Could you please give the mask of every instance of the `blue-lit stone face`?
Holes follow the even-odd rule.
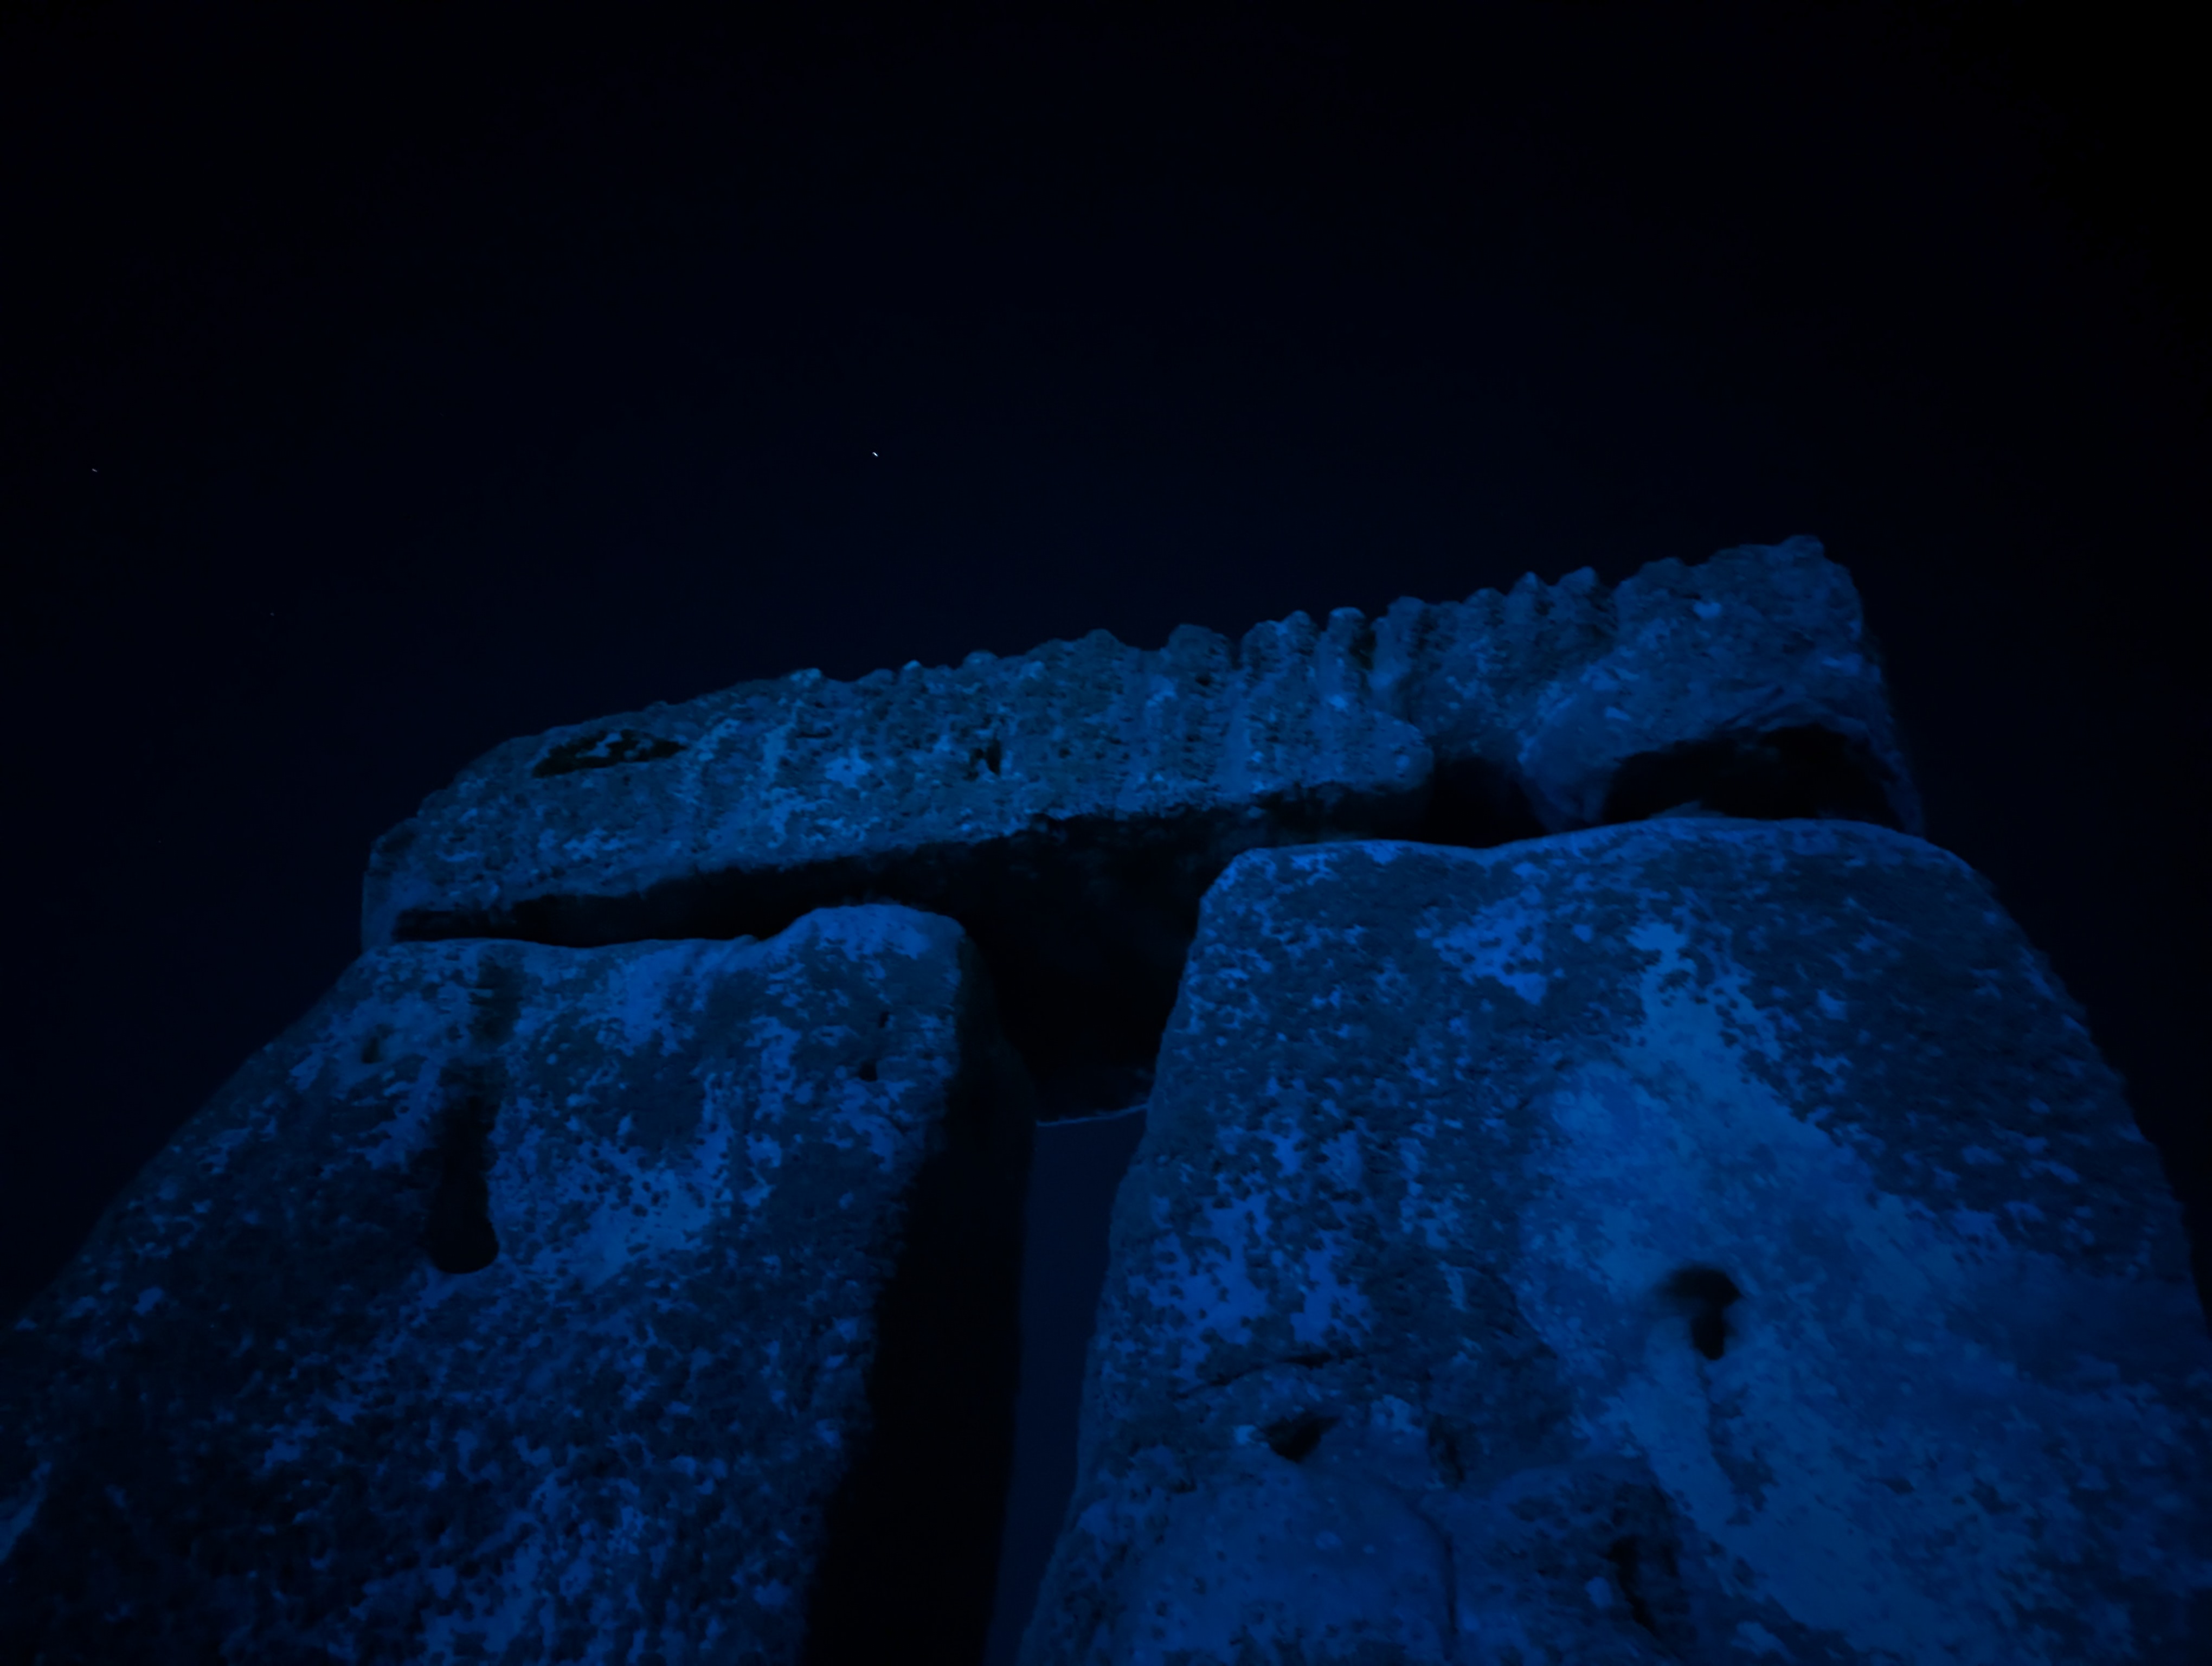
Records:
[[[879,1355],[878,1311],[911,1241],[918,1178],[989,1138],[990,1060],[977,1061],[965,940],[951,921],[884,904],[817,912],[771,941],[658,941],[583,951],[491,939],[395,945],[368,953],[317,1008],[248,1065],[141,1175],[72,1267],[7,1336],[0,1385],[0,1633],[58,1659],[253,1658],[624,1658],[633,1646],[672,1658],[796,1658],[835,1499],[874,1432],[866,1380]],[[994,1205],[1012,1219],[1017,1172]]]
[[[1121,1190],[1086,1390],[1075,1499],[1026,1644],[1030,1663],[1771,1659],[1989,1663],[2179,1660],[2212,1574],[2211,1358],[2160,1165],[2048,968],[1962,863],[1907,835],[1854,824],[1671,818],[1474,852],[1384,842],[1249,854],[1211,891],[1161,1060],[1146,1134]]]
[[[1258,626],[1238,641],[1186,627],[1155,653],[1091,637],[836,684],[810,672],[508,742],[379,842],[364,887],[365,953],[321,1004],[245,1067],[118,1199],[75,1262],[0,1341],[0,1659],[851,1663],[1218,1666],[1790,1662],[1808,1666],[2181,1666],[2212,1648],[2212,1360],[2172,1198],[2069,998],[1973,873],[1926,842],[1850,578],[1806,538],[1640,571]],[[1143,1137],[1118,1194],[1105,1171],[1023,1197],[1034,1126],[1144,1110]],[[1064,1520],[1078,1362],[1103,1265]]]

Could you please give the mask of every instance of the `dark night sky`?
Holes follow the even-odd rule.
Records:
[[[2206,272],[2185,237],[2207,192],[2177,159],[2211,149],[2182,46],[2119,9],[2065,37],[2014,5],[1491,4],[1447,24],[1388,8],[1138,7],[795,9],[556,12],[416,3],[174,7],[111,3],[14,7],[0,27],[0,620],[9,702],[5,870],[15,875],[0,1107],[0,1313],[47,1280],[116,1189],[231,1070],[317,999],[356,948],[358,877],[371,838],[500,739],[812,665],[836,677],[1105,629],[1148,648],[1186,620],[1233,632],[1266,617],[1472,590],[1813,532],[1855,573],[1884,648],[1937,840],[1985,872],[2081,1000],[2185,1190],[2205,1190],[2205,754]]]

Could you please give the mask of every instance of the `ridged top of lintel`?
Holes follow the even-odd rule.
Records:
[[[1731,739],[1811,731],[1836,736],[1879,784],[1888,821],[1917,831],[1917,812],[1853,585],[1814,538],[1727,550],[1696,566],[1662,560],[1609,589],[1587,570],[1445,604],[1401,600],[1372,622],[1353,609],[1256,624],[1239,640],[1183,625],[1157,651],[1129,648],[1103,630],[1007,658],[977,652],[956,666],[883,669],[848,683],[809,670],[507,742],[474,762],[377,843],[364,886],[364,936],[370,945],[437,932],[430,921],[501,918],[549,900],[630,897],[730,876],[854,865],[879,875],[909,854],[1032,837],[1056,828],[1168,829],[1300,806],[1284,835],[1405,831],[1443,769],[1479,767],[1522,799],[1541,828],[1557,831],[1600,822],[1622,764]]]

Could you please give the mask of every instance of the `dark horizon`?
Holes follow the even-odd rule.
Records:
[[[32,8],[0,30],[0,183],[14,253],[0,337],[0,538],[11,557],[5,654],[19,718],[9,858],[26,880],[0,1122],[0,1309],[10,1317],[64,1265],[110,1198],[226,1078],[315,1001],[359,950],[361,870],[371,841],[501,739],[811,666],[836,678],[1108,630],[1124,641],[1471,592],[1812,534],[1855,575],[1938,842],[1981,871],[2082,1006],[2185,1205],[2205,1289],[2212,1152],[2203,1116],[2203,841],[2206,331],[2202,260],[2182,230],[2201,143],[2179,51],[2131,15],[2072,38],[2010,6],[1506,4],[1449,24],[1226,7],[1029,17],[986,8],[708,23],[669,13],[504,21],[489,9],[216,8],[187,16],[121,2]]]

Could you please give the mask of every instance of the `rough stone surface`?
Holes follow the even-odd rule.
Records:
[[[1025,1666],[1225,1663],[1923,1663],[1980,1666],[2212,1660],[2212,1360],[2171,1195],[2075,1007],[1971,870],[1913,837],[1866,824],[1680,817],[1471,852],[1381,842],[1246,854],[1208,896],[1138,1153],[1115,1205],[1111,1264],[1089,1362],[1076,1493],[1024,1647]]]
[[[1353,610],[1255,626],[1240,642],[1184,626],[1158,653],[1126,648],[1103,631],[1006,660],[977,653],[958,667],[880,671],[848,684],[808,672],[505,743],[477,761],[377,844],[364,892],[366,943],[484,933],[579,945],[720,930],[763,930],[823,903],[875,893],[959,915],[1035,909],[1038,868],[1084,865],[1090,931],[1110,936],[1122,872],[1133,846],[1170,854],[1148,889],[1174,894],[1157,936],[1240,849],[1329,836],[1414,834],[1468,844],[1621,818],[1718,792],[1773,801],[1753,813],[1856,815],[1917,828],[1917,812],[1850,580],[1808,538],[1728,551],[1694,567],[1665,560],[1609,591],[1588,571],[1439,605],[1403,600],[1372,623]]]
[[[849,1565],[880,1566],[887,1532],[924,1578],[979,1557],[986,1602],[996,1522],[942,1509],[944,1476],[896,1473],[899,1461],[954,1462],[963,1481],[1003,1473],[1024,1108],[988,1027],[988,996],[956,924],[888,904],[815,913],[773,940],[650,942],[588,951],[489,940],[394,945],[368,953],[310,1014],[251,1062],[134,1182],[73,1265],[0,1343],[0,1658],[43,1662],[799,1661],[810,1590],[845,1610],[813,1618],[815,1659],[858,1612]],[[921,1623],[981,1633],[988,1615],[939,1613],[892,1578],[890,1596]],[[889,1389],[931,1450],[871,1411]]]
[[[1208,879],[1239,848],[1270,839],[1276,821],[1307,836],[1334,824],[1413,825],[1429,765],[1419,732],[1376,707],[1364,693],[1364,622],[1346,615],[1318,630],[1301,615],[1251,630],[1238,646],[1212,632],[1184,627],[1158,653],[1128,649],[1103,631],[1006,660],[979,652],[957,668],[906,667],[843,684],[809,672],[504,744],[476,763],[375,847],[366,885],[364,939],[372,943],[496,928],[501,934],[590,942],[776,915],[863,890],[894,887],[902,900],[935,903],[978,881],[963,858],[986,845],[1002,867],[1008,842],[1099,842],[1102,823],[1142,826],[1151,839],[1194,843]]]
[[[1651,563],[1609,592],[1585,569],[1547,587],[1529,575],[1507,594],[1481,591],[1462,605],[1399,601],[1377,624],[1372,683],[1383,706],[1416,725],[1435,749],[1443,791],[1469,781],[1486,795],[1501,781],[1525,799],[1544,830],[1559,831],[1636,818],[1692,799],[1734,799],[1713,807],[1758,817],[1838,813],[1919,831],[1920,807],[1896,739],[1878,662],[1848,573],[1826,558],[1818,540],[1801,537],[1774,546],[1741,546],[1692,566],[1670,559]]]

